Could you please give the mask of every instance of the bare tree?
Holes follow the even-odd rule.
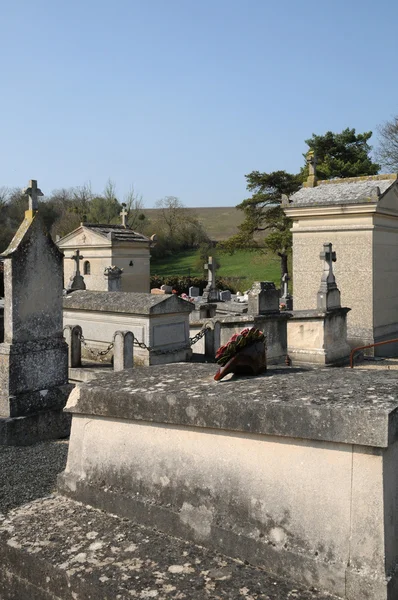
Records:
[[[386,122],[378,128],[379,136],[379,146],[376,152],[376,157],[378,161],[386,169],[394,172],[398,172],[398,116],[394,116],[391,120]]]
[[[125,195],[124,199],[124,203],[128,212],[127,221],[128,226],[134,230],[137,229],[142,229],[144,224],[146,220],[146,217],[143,211],[144,209],[144,204],[142,194],[138,193],[135,189],[133,183],[129,190]]]

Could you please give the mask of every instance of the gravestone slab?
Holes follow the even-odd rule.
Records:
[[[220,297],[221,301],[230,301],[232,300],[232,296],[230,290],[225,290],[220,292]]]
[[[200,290],[198,287],[192,286],[189,288],[188,295],[191,297],[198,297],[200,294]]]
[[[254,282],[254,283],[248,294],[248,313],[253,314],[263,314],[271,312],[279,312],[279,293],[273,282],[265,282]]]
[[[4,309],[4,341],[0,345],[0,443],[18,443],[18,422],[11,423],[12,419],[31,417],[38,422],[45,411],[51,411],[51,418],[47,415],[47,423],[53,421],[53,425],[44,432],[46,439],[68,434],[68,419],[61,413],[68,394],[68,359],[68,349],[63,337],[62,300],[63,277],[62,270],[62,255],[48,233],[35,210],[26,211],[24,220],[3,256],[5,288]],[[23,444],[29,438],[23,433]],[[34,189],[35,182],[31,182],[30,189]],[[36,206],[35,201],[30,204]]]

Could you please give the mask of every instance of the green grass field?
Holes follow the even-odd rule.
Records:
[[[242,251],[238,251],[232,255],[218,253],[214,253],[221,267],[217,270],[217,276],[223,278],[231,280],[240,291],[244,291],[250,288],[254,281],[273,281],[278,288],[280,284],[280,260],[276,257],[266,256],[258,252]],[[179,253],[171,257],[155,260],[151,258],[151,275],[165,276],[178,275],[188,275],[192,277],[204,277],[204,271],[200,267],[199,251],[192,250]]]

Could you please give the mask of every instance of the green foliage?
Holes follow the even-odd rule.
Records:
[[[243,292],[249,289],[254,281],[272,281],[279,285],[280,277],[278,259],[271,255],[258,254],[245,250],[238,250],[234,253],[222,255],[222,263],[217,275],[226,284],[226,289],[237,290]],[[194,268],[198,261],[198,250],[186,250],[171,256],[166,256],[161,259],[151,259],[151,274],[164,277],[179,276],[190,276],[191,280],[196,277],[205,282],[202,261],[199,268]]]
[[[238,249],[246,249],[259,250],[276,254],[281,259],[281,276],[288,271],[288,259],[292,244],[290,230],[291,222],[285,215],[280,205],[284,195],[288,197],[300,188],[302,177],[282,171],[278,171],[270,173],[261,173],[256,170],[246,176],[248,190],[253,192],[251,197],[246,199],[236,207],[244,212],[245,218],[239,229],[238,235],[232,237],[222,244],[222,249],[226,252],[232,253]],[[259,232],[268,232],[261,245],[255,240],[254,235]]]
[[[275,254],[280,257],[281,275],[288,272],[288,260],[291,253],[292,237],[290,232],[291,222],[285,215],[281,205],[284,196],[288,202],[289,197],[301,187],[302,183],[308,176],[308,168],[306,165],[297,176],[283,171],[264,173],[254,171],[246,176],[247,188],[253,194],[236,207],[244,212],[244,219],[237,234],[231,237],[222,244],[222,249],[226,252],[232,253],[239,249],[249,249]],[[377,174],[380,166],[373,162],[370,156],[371,147],[368,143],[372,133],[368,132],[356,134],[355,129],[348,128],[339,133],[328,132],[324,135],[314,135],[305,142],[316,155],[316,171],[319,179],[343,178]],[[260,232],[268,233],[260,243],[254,236]]]
[[[373,162],[369,155],[372,148],[368,143],[372,135],[372,132],[356,133],[355,129],[347,128],[340,133],[327,132],[323,135],[314,135],[304,142],[314,151],[316,158],[316,172],[318,179],[346,178],[369,175],[376,175],[380,169],[380,165]],[[308,174],[308,168],[304,167],[302,172],[304,180]]]

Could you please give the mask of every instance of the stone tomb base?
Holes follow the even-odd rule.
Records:
[[[392,600],[398,597],[397,561],[398,551],[398,425],[397,372],[284,369],[269,370],[265,376],[213,382],[214,366],[180,364],[130,371],[101,377],[73,391],[68,403],[73,419],[67,467],[59,480],[59,490],[72,498],[255,564],[271,573],[304,586],[315,586],[347,600]]]
[[[124,517],[163,532],[263,568],[268,573],[307,588],[312,586],[346,600],[395,600],[398,596],[398,426],[397,371],[354,371],[346,369],[271,369],[263,376],[214,382],[215,365],[182,364],[140,369],[103,376],[74,390],[67,403],[73,419],[67,467],[59,479],[59,491],[71,498],[118,515],[119,519],[102,514],[107,532],[100,530],[93,512],[58,498],[52,506],[44,501],[19,509],[13,522],[3,524],[0,545],[3,583],[20,592],[0,598],[46,600],[60,598],[129,598],[126,593],[118,592],[116,586],[131,585],[127,593],[140,598],[173,598],[172,592],[149,585],[142,567],[153,567],[159,585],[168,582],[164,565],[171,550],[164,549],[157,555],[151,554],[151,537],[147,535],[148,550],[133,561],[124,554],[141,546],[118,528]],[[224,585],[228,586],[229,575],[223,574],[219,590],[195,596],[199,584],[195,561],[201,556],[188,545],[184,558],[174,559],[166,573],[191,573],[191,592],[186,598],[240,598],[239,593],[221,594]],[[264,598],[306,598],[300,591],[273,596],[265,585]],[[241,596],[251,597],[249,584]],[[106,571],[111,563],[118,571]]]
[[[107,514],[60,496],[37,501],[13,511],[0,524],[0,600],[125,600],[154,598],[158,600],[254,599],[259,600],[334,600],[330,595],[316,590],[303,589],[295,584],[276,579],[259,569],[196,545]]]

